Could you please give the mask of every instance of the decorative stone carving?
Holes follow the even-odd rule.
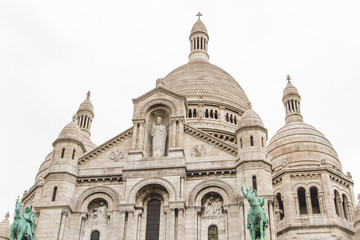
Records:
[[[120,151],[116,150],[117,151],[112,152],[110,156],[110,159],[113,161],[119,161],[124,158],[124,153]]]
[[[167,133],[165,125],[162,124],[162,119],[161,117],[157,117],[157,121],[156,125],[154,124],[151,132],[152,140],[152,156],[155,157],[160,157],[165,155],[165,149],[166,139]]]
[[[205,217],[215,218],[220,216],[222,215],[224,210],[223,207],[223,201],[220,197],[216,196],[211,196],[207,199],[206,199],[203,205],[202,210],[202,216]]]
[[[206,154],[206,150],[204,146],[205,145],[196,145],[192,147],[191,156],[195,157],[199,157],[204,155]]]
[[[88,224],[107,224],[108,220],[106,212],[106,207],[104,203],[102,202],[101,202],[99,207],[93,209],[91,213],[88,216],[87,220],[86,220]]]

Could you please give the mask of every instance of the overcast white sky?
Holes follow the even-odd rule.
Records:
[[[189,47],[188,37],[198,11],[203,13],[202,19],[208,30],[210,38],[209,46],[210,62],[224,69],[239,82],[269,131],[269,140],[284,123],[285,114],[281,100],[286,81],[286,75],[290,74],[302,97],[301,108],[305,122],[314,126],[330,140],[338,154],[345,172],[350,170],[355,182],[355,194],[360,192],[359,126],[360,122],[360,26],[360,0],[339,1],[325,0],[225,1],[170,1],[166,0],[148,1],[76,1],[72,0],[52,1],[33,1],[1,0],[0,5],[0,100],[1,107],[0,130],[1,161],[0,170],[0,222],[8,210],[12,216],[16,197],[32,186],[39,167],[45,157],[52,149],[52,143],[77,110],[87,91],[91,89],[95,115],[92,126],[92,141],[99,145],[130,127],[133,109],[132,100],[155,87],[156,79],[166,76],[169,72],[188,61]]]

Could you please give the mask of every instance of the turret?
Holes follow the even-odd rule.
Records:
[[[96,145],[92,142],[90,138],[91,134],[91,127],[92,121],[94,117],[94,108],[90,100],[91,94],[88,90],[87,97],[81,104],[77,112],[77,123],[79,126],[81,130],[83,137],[83,142],[87,152],[90,151],[96,147]]]
[[[282,100],[284,105],[286,115],[285,119],[286,123],[293,122],[298,122],[303,120],[300,109],[300,104],[301,98],[299,94],[297,89],[293,85],[291,82],[291,78],[288,74],[287,79],[288,83],[283,92],[283,96]]]
[[[198,20],[197,21],[194,25],[191,31],[190,38],[189,36],[190,44],[190,49],[189,62],[199,61],[203,61],[207,62],[209,61],[208,48],[208,44],[209,38],[207,30],[204,24],[201,20],[200,18],[202,15],[200,12],[196,15],[198,16]]]

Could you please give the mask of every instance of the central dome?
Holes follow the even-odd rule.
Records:
[[[219,102],[230,105],[240,110],[245,111],[249,105],[249,101],[245,93],[238,83],[224,70],[208,62],[202,61],[192,61],[179,67],[167,75],[162,81],[163,87],[179,94],[186,96],[188,100],[197,100],[201,99],[210,101]]]

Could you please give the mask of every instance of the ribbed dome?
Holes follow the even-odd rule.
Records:
[[[94,108],[90,100],[90,92],[87,93],[87,98],[83,101],[79,107],[79,110],[77,111],[91,111],[89,112],[94,113]]]
[[[243,90],[237,82],[227,72],[216,66],[207,62],[190,62],[179,67],[166,76],[162,81],[164,85],[163,87],[168,89],[174,92],[185,96],[191,99],[200,99],[200,98],[228,104],[229,104],[242,110],[248,109],[249,101]]]
[[[294,86],[293,85],[291,82],[292,81],[288,81],[287,85],[283,91],[283,97],[287,96],[292,94],[299,95],[297,88]]]
[[[61,132],[58,137],[58,139],[72,139],[82,142],[82,133],[80,128],[77,123],[75,117],[69,124],[65,126]]]
[[[198,19],[196,23],[193,26],[191,30],[190,37],[191,35],[192,34],[198,32],[202,32],[207,34],[208,36],[208,33],[206,27],[203,22],[199,19]]]
[[[247,109],[249,110],[244,111],[246,112],[242,115],[239,125],[239,127],[254,126],[259,126],[264,127],[264,125],[259,115],[251,108]]]
[[[9,215],[9,213],[7,213],[4,220],[0,223],[0,238],[9,239],[10,234],[10,230],[11,226],[9,220],[8,221]]]
[[[325,138],[323,134],[310,125],[303,122],[292,122],[287,124],[279,130],[277,132],[271,140],[268,146],[268,155],[274,169],[285,163],[290,167],[301,167],[318,166],[322,161],[324,159],[326,163],[340,170],[342,169],[336,152],[329,141]]]

